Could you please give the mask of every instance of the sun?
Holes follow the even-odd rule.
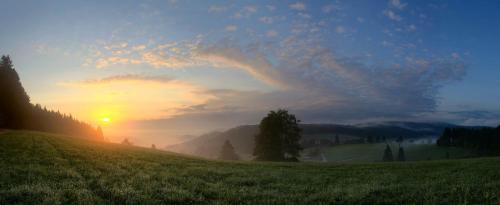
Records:
[[[101,121],[106,124],[111,122],[111,118],[107,117],[103,117],[102,119],[101,117]]]

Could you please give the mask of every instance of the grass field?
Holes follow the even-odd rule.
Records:
[[[321,148],[320,150],[327,162],[353,162],[357,163],[376,162],[381,162],[386,145],[385,143],[379,143],[377,144],[352,144]],[[403,144],[406,160],[411,161],[427,160],[446,159],[448,153],[449,158],[453,159],[464,158],[468,157],[472,155],[469,150],[453,147],[439,147],[434,144]],[[397,157],[399,147],[397,143],[391,143],[391,147],[395,160]],[[313,151],[311,150],[305,150],[305,153]],[[318,157],[314,160],[321,160],[321,157]]]
[[[339,163],[272,163],[211,161],[188,157],[155,150],[103,143],[33,132],[8,131],[0,135],[0,204],[252,204],[446,204],[500,204],[500,158],[392,163],[343,164]]]

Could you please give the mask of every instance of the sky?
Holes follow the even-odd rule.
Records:
[[[281,108],[288,109],[305,123],[329,123],[352,124],[386,121],[433,121],[455,123],[465,125],[500,125],[500,40],[500,3],[496,1],[407,1],[403,0],[303,1],[185,1],[178,0],[144,1],[29,1],[1,0],[0,22],[4,25],[0,31],[0,54],[10,55],[32,102],[72,115],[79,119],[102,127],[109,140],[118,141],[126,137],[140,145],[155,143],[162,145],[177,143],[199,134],[245,124],[256,124],[270,110]]]

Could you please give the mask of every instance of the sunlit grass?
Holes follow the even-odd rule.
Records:
[[[0,134],[0,204],[148,204],[331,204],[335,203],[344,204],[491,204],[500,203],[500,158],[443,161],[394,163],[348,164],[290,163],[232,162],[204,160],[152,149],[140,148],[33,132],[16,131]]]

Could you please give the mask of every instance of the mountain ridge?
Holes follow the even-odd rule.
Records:
[[[399,121],[386,121],[377,123],[368,123],[349,125],[323,123],[311,124],[299,124],[303,131],[303,137],[301,141],[303,145],[310,146],[309,141],[320,140],[328,142],[333,142],[338,135],[341,144],[349,144],[364,143],[368,137],[390,140],[395,139],[401,136],[407,139],[430,138],[434,139],[441,135],[444,128],[451,127],[460,127],[460,125],[442,122],[421,122]],[[237,153],[247,158],[251,157],[254,145],[254,137],[258,132],[258,125],[240,125],[221,132],[217,131],[203,134],[193,139],[177,144],[165,147],[166,150],[210,158],[216,158],[224,140],[229,140],[233,145]]]

